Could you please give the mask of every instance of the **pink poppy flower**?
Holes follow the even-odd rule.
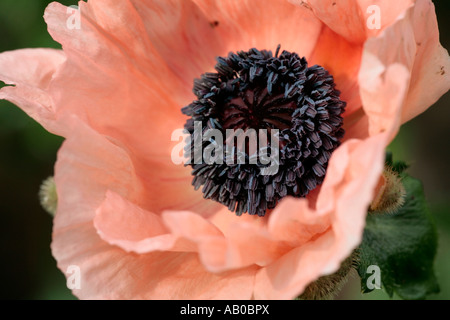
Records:
[[[50,4],[45,13],[50,35],[63,46],[63,50],[28,49],[0,54],[0,80],[11,85],[0,89],[0,98],[13,101],[51,132],[67,138],[59,152],[55,170],[58,205],[54,225],[52,251],[62,272],[73,265],[80,267],[82,277],[81,286],[72,292],[81,299],[291,299],[301,294],[307,285],[321,276],[335,272],[361,240],[366,214],[383,167],[385,149],[402,124],[425,110],[450,88],[450,63],[447,51],[440,46],[434,7],[430,0],[372,1],[358,0],[339,1],[325,0],[292,1],[276,0],[152,0],[134,1],[91,0],[79,4],[80,20],[68,28],[68,19],[77,19],[74,12],[57,3]],[[329,160],[323,183],[303,198],[285,197],[263,217],[245,214],[238,217],[219,202],[203,199],[203,194],[192,187],[191,168],[173,164],[170,153],[177,142],[171,141],[172,131],[183,127],[187,119],[180,110],[196,99],[192,92],[193,80],[214,69],[217,57],[226,57],[229,52],[276,49],[279,44],[286,50],[305,57],[309,66],[321,65],[331,74],[346,106],[343,116],[345,135]],[[372,14],[366,10],[375,1],[382,17],[379,28],[367,27]]]

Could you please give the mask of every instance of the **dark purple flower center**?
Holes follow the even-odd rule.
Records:
[[[342,115],[347,104],[340,100],[340,92],[336,90],[333,78],[325,69],[317,65],[308,68],[306,60],[295,53],[284,51],[279,55],[279,46],[274,56],[271,51],[252,49],[247,52],[230,53],[227,58],[219,57],[214,73],[206,73],[194,82],[194,92],[198,99],[181,110],[189,118],[184,127],[191,136],[191,142],[186,145],[186,156],[192,159],[193,186],[197,189],[201,188],[205,198],[220,202],[238,215],[246,212],[252,215],[264,216],[268,209],[273,209],[284,196],[304,197],[323,182],[328,162],[332,153],[339,145],[344,134]],[[201,159],[194,160],[195,155],[203,155],[202,150],[222,144],[225,151],[225,138],[221,141],[212,135],[205,139],[198,136],[212,129],[226,137],[227,131],[241,129],[245,132],[251,129],[267,133],[266,140],[267,155],[277,153],[276,170],[270,174],[264,173],[273,163],[249,162],[256,154],[251,151],[247,139],[243,148],[235,148],[233,153],[223,155],[223,162],[212,163]],[[270,135],[276,136],[278,144],[273,144]],[[247,162],[231,161],[239,158]]]

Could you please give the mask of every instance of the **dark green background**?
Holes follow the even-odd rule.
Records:
[[[73,297],[65,285],[65,278],[57,268],[50,251],[52,219],[39,205],[37,194],[41,181],[52,174],[57,151],[63,139],[50,134],[16,107],[5,101],[0,101],[0,299],[72,299]],[[440,238],[436,267],[436,271],[441,285],[441,293],[430,298],[439,299],[450,299],[450,208],[449,143],[450,95],[446,94],[438,103],[426,112],[405,125],[391,147],[395,158],[405,160],[411,163],[410,173],[423,181],[432,212],[436,220]],[[0,52],[19,48],[38,47],[59,47],[48,34],[42,15],[49,0],[0,0]],[[435,0],[441,35],[441,42],[448,50],[450,47],[450,21],[448,17],[450,10],[450,0]],[[367,295],[359,294],[359,280],[355,274],[339,297],[341,299],[386,299],[387,295],[380,290]],[[66,5],[74,5],[77,1],[59,1]]]

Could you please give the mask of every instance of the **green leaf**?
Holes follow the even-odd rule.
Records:
[[[437,234],[435,226],[427,207],[421,182],[405,174],[401,174],[406,192],[405,204],[394,214],[380,213],[368,214],[363,239],[359,249],[359,259],[357,269],[361,279],[362,293],[372,292],[374,283],[373,270],[369,267],[374,265],[379,267],[382,286],[391,298],[394,292],[404,299],[424,299],[428,294],[440,292],[434,273],[433,264],[437,248]]]

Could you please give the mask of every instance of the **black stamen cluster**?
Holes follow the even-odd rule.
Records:
[[[284,51],[279,55],[279,46],[274,56],[271,51],[252,49],[247,52],[230,53],[227,58],[219,57],[214,73],[206,73],[194,82],[194,92],[198,99],[181,110],[189,118],[184,127],[191,135],[191,141],[195,141],[194,130],[194,121],[201,121],[203,133],[210,129],[216,129],[222,131],[224,138],[226,129],[256,129],[279,130],[279,168],[275,175],[264,175],[260,173],[265,166],[258,164],[237,164],[227,165],[226,158],[223,164],[192,163],[193,185],[198,190],[201,186],[205,198],[220,202],[238,215],[247,212],[252,215],[264,216],[267,210],[273,208],[284,196],[304,197],[323,182],[328,162],[333,151],[340,145],[340,141],[344,134],[342,115],[347,104],[340,100],[340,92],[336,90],[333,78],[325,69],[317,65],[309,67],[305,58],[301,58],[295,53]],[[192,143],[186,147],[187,154],[192,160],[196,146]],[[205,148],[216,142],[212,139],[202,142],[201,147]],[[244,154],[248,158],[252,155]]]

